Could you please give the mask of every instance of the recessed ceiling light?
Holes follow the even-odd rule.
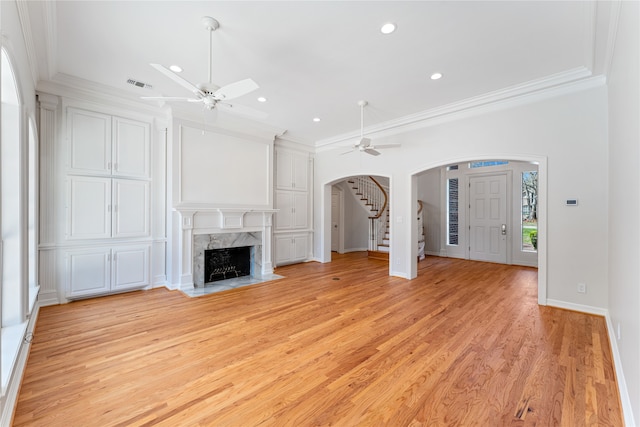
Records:
[[[172,71],[178,73],[182,72],[183,70],[180,66],[176,65],[172,65],[168,68]]]
[[[312,121],[316,122],[320,122],[321,119],[318,117],[316,117],[312,119],[314,120]]]
[[[429,77],[433,80],[437,80],[443,77],[442,73],[437,72],[435,73],[434,73]]]
[[[389,34],[393,33],[396,29],[396,25],[393,23],[386,23],[381,27],[380,31],[384,34]]]
[[[260,102],[265,102],[268,100],[264,97],[259,97],[256,99]]]

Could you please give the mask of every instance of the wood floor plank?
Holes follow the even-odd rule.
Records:
[[[335,256],[329,264],[310,263],[277,268],[283,279],[191,299],[178,291],[159,289],[91,299],[41,309],[13,420],[15,426],[222,426],[391,425],[395,426],[454,425],[550,426],[555,425],[623,425],[605,319],[599,317],[537,305],[537,270],[529,268],[433,257],[420,262],[418,278],[410,281],[388,276],[388,263],[367,258],[366,252]]]

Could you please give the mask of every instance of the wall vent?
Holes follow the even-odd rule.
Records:
[[[128,79],[127,82],[128,83],[138,87],[143,88],[151,89],[152,87],[152,85],[148,84],[132,79]]]

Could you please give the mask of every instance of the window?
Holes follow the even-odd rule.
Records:
[[[447,180],[447,228],[448,226],[447,243],[450,245],[458,245],[459,239],[459,194],[458,190],[459,186],[459,178],[452,178]]]
[[[522,251],[537,251],[537,199],[538,195],[537,191],[538,171],[529,171],[522,173],[521,187],[522,191],[521,225],[522,237]]]
[[[493,160],[491,161],[481,161],[473,162],[469,163],[469,168],[477,168],[493,166],[505,165],[509,163],[508,161],[500,160]]]

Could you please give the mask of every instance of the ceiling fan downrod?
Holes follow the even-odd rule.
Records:
[[[205,15],[202,19],[202,23],[207,31],[209,31],[209,51],[208,74],[208,83],[212,84],[212,36],[213,32],[217,30],[220,26],[219,22],[215,19]]]

